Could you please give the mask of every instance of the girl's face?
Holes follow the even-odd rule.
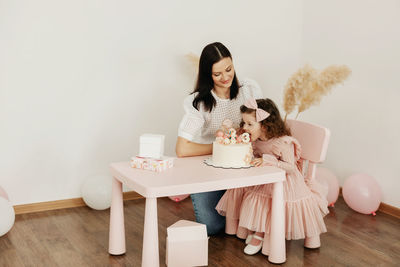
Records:
[[[242,113],[242,119],[244,123],[243,125],[243,129],[248,133],[250,134],[252,142],[260,138],[261,137],[263,137],[263,133],[261,125],[261,123],[256,121],[255,111],[251,113]]]
[[[215,63],[213,64],[212,69],[212,78],[214,82],[214,87],[226,88],[230,88],[231,85],[234,77],[234,68],[233,63],[230,57],[226,57]]]

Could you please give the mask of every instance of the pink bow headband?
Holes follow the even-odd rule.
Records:
[[[258,108],[258,106],[256,100],[252,98],[253,99],[248,99],[244,105],[248,108],[254,109],[256,112],[256,121],[259,122],[269,117],[270,115],[271,114],[262,109]]]

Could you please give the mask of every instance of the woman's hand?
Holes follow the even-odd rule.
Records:
[[[263,163],[263,159],[261,158],[256,158],[252,160],[251,163],[253,165],[257,167],[261,166]]]

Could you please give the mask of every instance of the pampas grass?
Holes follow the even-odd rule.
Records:
[[[315,69],[308,65],[306,65],[296,72],[289,78],[284,90],[283,106],[286,113],[285,120],[289,114],[293,112],[297,105],[297,112],[296,119],[300,113],[306,110],[313,105],[319,104],[323,96],[329,93],[333,87],[333,86],[346,80],[351,73],[351,71],[347,66],[343,65],[340,66],[334,65],[329,66],[319,73]]]
[[[199,65],[199,60],[200,58],[196,55],[193,53],[189,53],[185,55],[185,58],[189,60],[193,66],[194,67],[197,69]]]
[[[306,90],[310,90],[312,81],[316,80],[317,76],[317,71],[310,66],[306,65],[302,68],[301,68],[290,77],[287,82],[284,92],[284,97],[283,106],[286,113],[285,120],[288,114],[292,113],[297,105],[299,104],[299,100],[304,96]]]

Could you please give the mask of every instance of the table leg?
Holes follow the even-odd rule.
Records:
[[[110,217],[109,240],[109,254],[116,255],[120,255],[126,253],[125,240],[124,215],[123,206],[123,202],[122,183],[114,177],[112,179],[112,201],[110,211]]]
[[[144,227],[143,244],[142,259],[142,267],[159,267],[159,252],[158,233],[158,229],[157,206],[157,198],[146,198],[145,212]]]
[[[272,207],[271,220],[270,243],[270,252],[268,260],[273,263],[282,263],[286,261],[285,236],[285,210],[283,190],[283,182],[277,182],[273,184]]]

